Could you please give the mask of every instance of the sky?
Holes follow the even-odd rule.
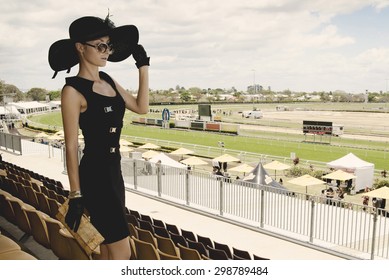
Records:
[[[109,9],[112,21],[118,26],[132,24],[139,28],[141,42],[150,57],[150,89],[157,90],[174,88],[178,85],[186,88],[195,87],[246,90],[248,86],[255,84],[277,91],[287,90],[312,92],[317,91],[343,91],[354,93],[389,91],[389,0],[198,0],[194,1],[182,0],[96,0],[92,1],[68,0],[0,0],[2,14],[0,18],[0,80],[24,90],[37,87],[53,90],[61,90],[66,77],[76,75],[78,71],[77,65],[68,75],[63,70],[52,80],[53,72],[48,63],[48,51],[51,44],[58,40],[69,38],[68,29],[71,22],[80,17],[90,15],[105,18]],[[138,76],[133,57],[117,63],[108,62],[104,70],[126,89],[137,90]]]

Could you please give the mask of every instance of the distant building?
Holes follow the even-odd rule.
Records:
[[[41,113],[47,112],[51,110],[51,107],[49,103],[42,103],[35,101],[32,101],[28,102],[13,102],[8,104],[7,106],[13,106],[23,115],[27,115]]]
[[[8,105],[4,106],[0,106],[0,119],[2,120],[7,119],[9,120],[14,119],[20,119],[20,113],[17,108],[16,106],[11,105]]]

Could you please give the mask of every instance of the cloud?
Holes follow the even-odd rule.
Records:
[[[0,79],[24,89],[36,86],[60,90],[67,75],[61,72],[55,80],[51,80],[52,72],[47,63],[48,48],[54,41],[68,37],[68,26],[74,19],[86,15],[105,17],[109,8],[115,25],[136,24],[140,31],[140,40],[151,57],[150,84],[153,89],[163,89],[179,85],[187,87],[198,86],[203,88],[214,87],[227,88],[233,86],[243,90],[253,83],[254,68],[257,83],[278,90],[289,88],[293,90],[329,90],[340,89],[352,91],[361,90],[351,81],[359,73],[363,73],[365,81],[369,83],[367,76],[385,75],[382,69],[389,66],[381,55],[386,53],[388,45],[362,47],[357,43],[364,39],[350,34],[333,22],[334,18],[349,15],[370,7],[379,17],[389,5],[389,1],[343,0],[329,2],[322,0],[267,0],[263,1],[249,0],[227,0],[223,1],[211,0],[186,1],[174,0],[157,0],[131,1],[125,0],[96,0],[92,2],[43,0],[31,1],[12,1],[0,0],[2,11],[0,37],[7,38],[0,46]],[[105,70],[126,88],[136,88],[137,76],[133,60],[131,58],[121,63],[110,63]],[[70,73],[77,74],[77,66]],[[373,74],[368,71],[379,71]],[[340,79],[339,76],[350,77]]]

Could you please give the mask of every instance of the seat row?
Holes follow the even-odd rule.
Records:
[[[147,215],[142,214],[135,210],[128,209],[127,219],[132,238],[133,237],[137,238],[144,242],[147,242],[154,246],[155,252],[161,251],[182,259],[188,258],[192,260],[194,259],[231,260],[268,260],[268,258],[258,256],[254,254],[252,256],[249,252],[218,242],[212,240],[208,237],[200,235],[188,230],[180,229],[175,224],[170,224],[158,219],[154,219]],[[160,248],[161,244],[166,244],[169,243],[174,244]],[[168,250],[165,248],[171,248]]]
[[[60,259],[69,260],[90,259],[93,257],[88,255],[84,252],[70,233],[64,226],[63,224],[56,219],[51,217],[45,213],[24,202],[20,199],[11,195],[3,190],[0,190],[0,213],[5,219],[19,228],[24,234],[18,241],[22,243],[31,237],[39,244],[50,250]]]
[[[29,180],[31,178],[35,180],[37,180],[41,182],[48,188],[50,184],[62,189],[64,189],[62,184],[61,182],[43,175],[35,172],[6,161],[2,161],[0,167],[0,169],[5,169],[9,172],[7,173],[15,174],[19,176],[21,176]]]
[[[36,258],[32,255],[22,250],[20,246],[14,241],[10,238],[6,236],[4,236],[0,231],[0,260],[36,260]]]
[[[2,175],[0,175],[0,189],[1,189],[24,202],[25,203],[30,205],[48,215],[54,219],[58,211],[58,207],[66,200],[66,197],[58,194],[53,191],[48,189],[44,186],[38,186],[34,183],[35,187],[30,184],[24,184],[17,182]]]

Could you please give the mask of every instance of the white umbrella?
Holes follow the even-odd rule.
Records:
[[[307,187],[310,186],[316,185],[325,184],[325,182],[321,180],[307,174],[302,176],[301,176],[288,181],[289,183],[306,187],[306,194],[307,192]]]
[[[180,148],[174,151],[170,152],[170,154],[179,155],[184,155],[193,154],[194,152],[194,151],[184,148]]]
[[[119,142],[120,145],[123,146],[130,146],[134,144],[130,142],[125,139],[120,139]]]
[[[193,157],[190,157],[186,159],[181,161],[181,163],[186,164],[184,165],[189,165],[193,166],[198,165],[205,165],[209,164],[205,161],[195,156],[191,156]]]
[[[322,176],[323,179],[331,179],[336,180],[345,181],[356,178],[356,176],[355,175],[344,171],[339,169],[339,170],[336,171],[326,175]]]
[[[371,197],[381,198],[385,199],[389,199],[389,188],[385,186],[381,187],[372,191],[370,191],[364,194],[363,195]]]
[[[147,143],[143,145],[138,147],[138,148],[143,149],[160,149],[160,146],[150,143]]]
[[[241,159],[232,156],[228,154],[223,154],[225,155],[222,155],[213,159],[214,160],[220,162],[239,162],[240,160]]]
[[[142,158],[146,158],[149,159],[159,154],[159,152],[151,150],[150,150],[146,152],[145,151],[142,155]]]
[[[266,164],[262,166],[266,169],[274,170],[275,172],[275,180],[276,178],[276,171],[278,170],[280,171],[285,170],[290,168],[290,166],[288,165],[275,160],[267,164]]]
[[[120,152],[132,152],[134,149],[127,146],[121,146],[120,148]]]
[[[249,165],[244,163],[244,164],[239,165],[235,167],[229,169],[229,171],[231,171],[240,172],[244,174],[246,173],[250,173],[255,168]]]

